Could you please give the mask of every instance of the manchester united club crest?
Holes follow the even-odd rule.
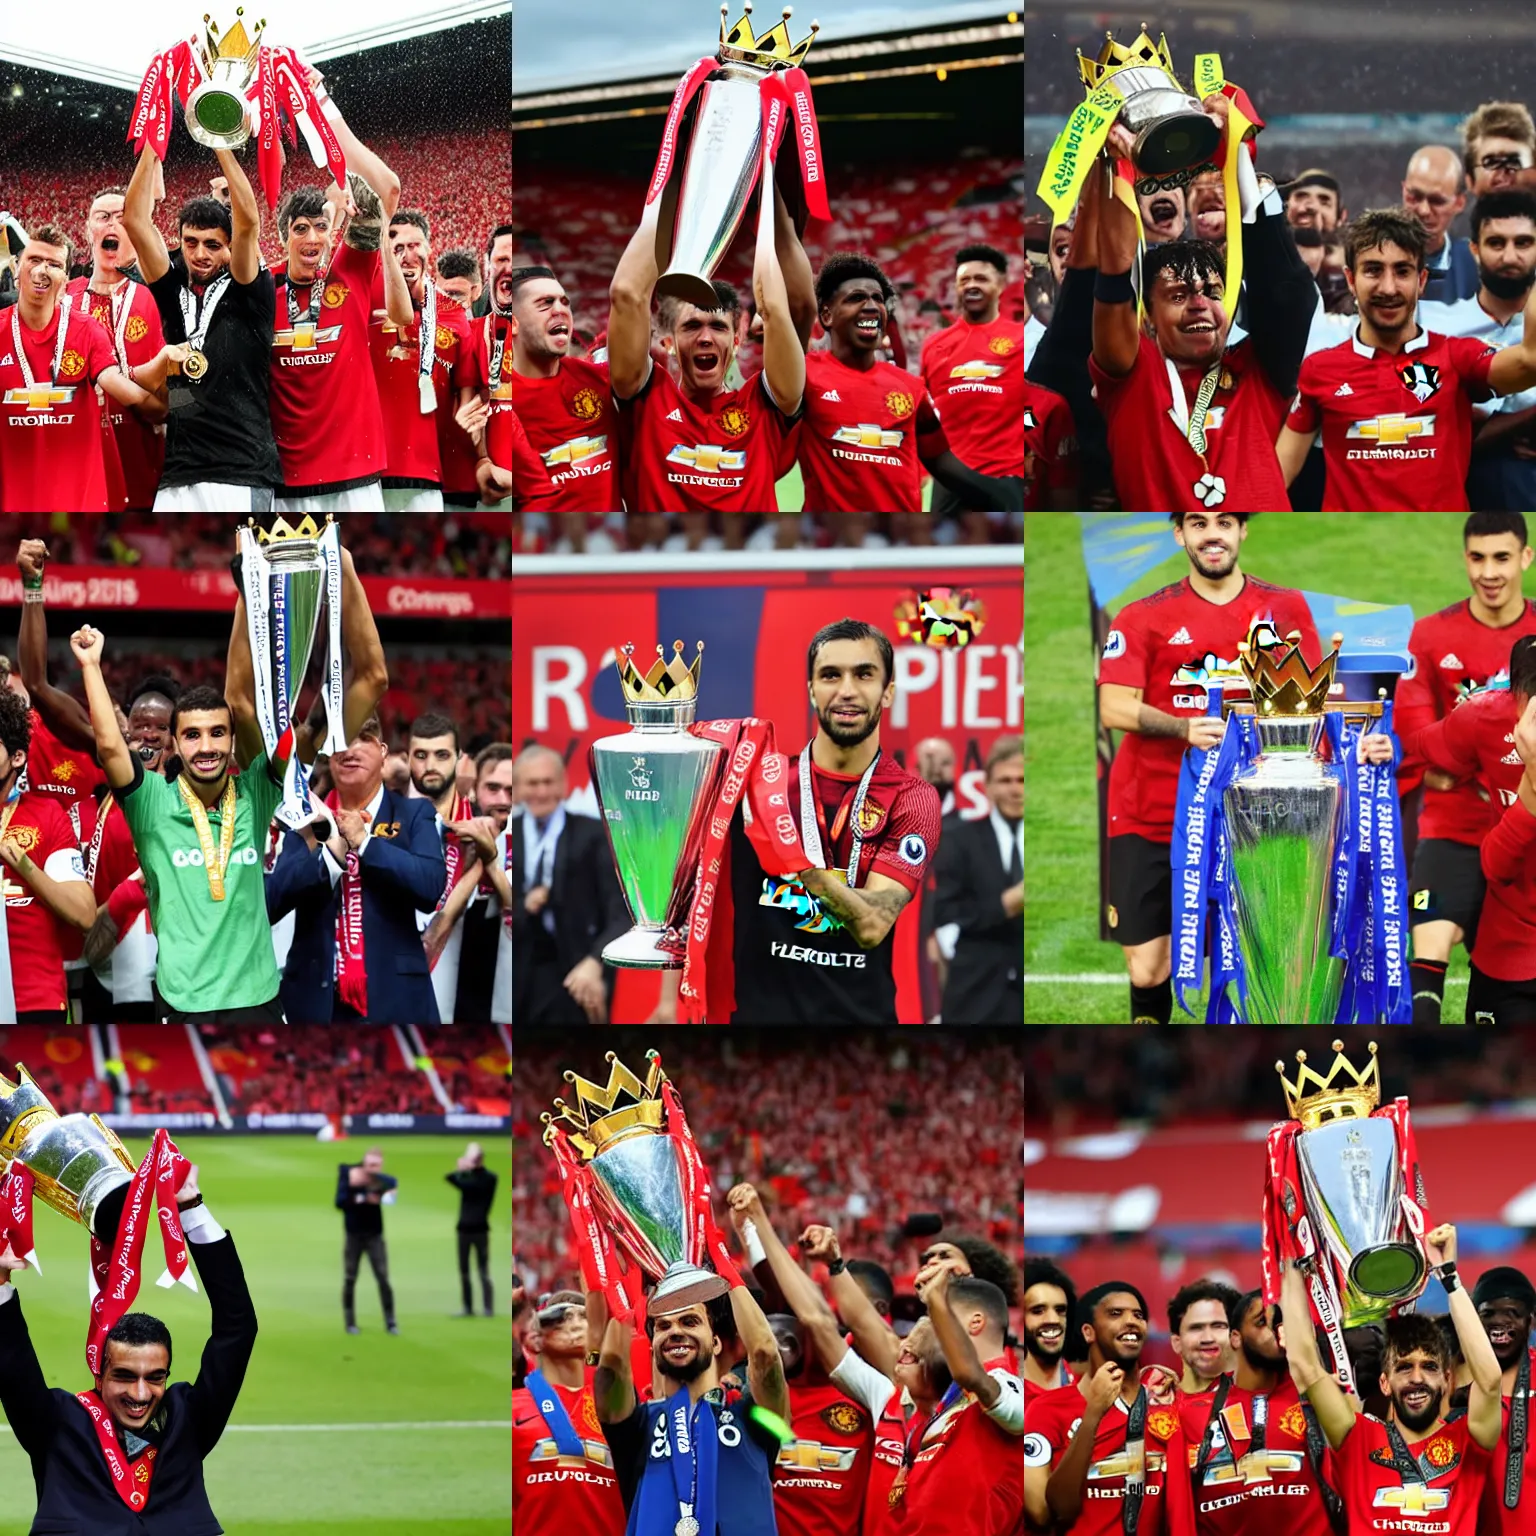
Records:
[[[443,326],[437,326],[435,333],[435,343],[438,351],[444,351],[453,345],[455,334],[451,329]]]
[[[1150,1436],[1165,1441],[1172,1437],[1178,1421],[1176,1412],[1170,1408],[1158,1408],[1149,1413],[1147,1419],[1147,1431]]]
[[[591,421],[597,419],[601,412],[601,405],[597,393],[589,388],[583,388],[576,391],[570,402],[571,414],[582,421]]]
[[[861,1432],[865,1426],[864,1416],[854,1404],[846,1401],[840,1401],[831,1405],[819,1415],[834,1432],[844,1435],[853,1435]]]
[[[79,378],[83,373],[85,368],[85,360],[79,352],[71,348],[65,351],[60,363],[59,374],[61,379]]]
[[[27,825],[13,825],[8,828],[3,841],[11,845],[23,854],[30,852],[39,843],[40,833],[38,827]]]
[[[1399,371],[1399,375],[1405,387],[1421,404],[1429,400],[1437,391],[1440,386],[1440,369],[1434,365],[1416,362],[1402,367]]]
[[[1278,1428],[1282,1434],[1294,1440],[1300,1441],[1305,1438],[1306,1426],[1305,1416],[1299,1403],[1290,1405],[1281,1415],[1278,1422]]]
[[[136,315],[129,318],[125,331],[126,340],[130,342],[136,342],[143,339],[148,332],[147,321],[141,316]]]
[[[886,809],[878,804],[871,796],[867,796],[856,817],[856,825],[862,836],[869,837],[883,824],[886,816]]]
[[[911,414],[914,404],[912,395],[899,391],[892,391],[887,394],[885,402],[887,410],[895,420],[900,420]]]
[[[77,770],[76,764],[72,760],[64,759],[56,763],[52,769],[52,777],[57,781],[66,783],[76,776]]]
[[[725,435],[734,438],[742,436],[748,431],[752,415],[743,407],[733,403],[720,412],[717,419],[721,430]]]
[[[1449,1437],[1441,1435],[1432,1439],[1423,1451],[1423,1459],[1438,1472],[1442,1472],[1451,1466],[1457,1459],[1454,1443]]]
[[[994,355],[1005,356],[1016,350],[1016,343],[1013,337],[1006,336],[1000,336],[992,339],[989,344],[989,349]]]
[[[349,291],[348,287],[341,283],[333,282],[326,285],[323,295],[322,302],[325,307],[334,309],[340,307],[344,302]]]

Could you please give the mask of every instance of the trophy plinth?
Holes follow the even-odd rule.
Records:
[[[676,641],[672,661],[663,663],[661,648],[649,673],[642,677],[632,664],[633,645],[621,648],[620,674],[630,732],[594,742],[588,752],[591,774],[626,903],[635,926],[603,949],[604,962],[615,966],[654,969],[678,969],[682,961],[661,943],[667,933],[685,928],[705,814],[724,761],[723,745],[688,734],[697,709],[697,688],[702,642],[691,668],[681,661],[682,641]]]

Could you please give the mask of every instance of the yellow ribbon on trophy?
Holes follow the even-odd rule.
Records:
[[[182,776],[175,781],[191,816],[198,839],[212,899],[221,903],[225,898],[225,876],[229,867],[235,832],[236,810],[236,791],[233,779],[228,779],[220,801],[221,828],[220,843],[216,857],[207,809]]]
[[[1244,142],[1257,134],[1262,122],[1248,115],[1251,104],[1243,90],[1233,87],[1235,94],[1228,96],[1228,113],[1223,162],[1221,166],[1224,202],[1227,217],[1226,264],[1224,283],[1224,306],[1229,318],[1234,314],[1240,292],[1243,270],[1241,226],[1242,212],[1238,180],[1238,156],[1244,152]],[[1212,94],[1225,94],[1227,87],[1219,54],[1198,54],[1195,61],[1194,94],[1203,102]]]
[[[1094,88],[1074,110],[1055,140],[1047,157],[1036,194],[1052,209],[1054,223],[1066,223],[1076,205],[1081,188],[1095,157],[1104,146],[1111,128],[1124,103],[1124,97],[1110,78]]]

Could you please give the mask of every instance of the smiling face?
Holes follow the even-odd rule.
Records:
[[[692,1382],[712,1369],[723,1347],[702,1306],[693,1306],[655,1319],[652,1346],[654,1363],[665,1377],[682,1384]]]
[[[1477,1311],[1501,1369],[1508,1369],[1516,1364],[1528,1347],[1533,1314],[1524,1302],[1508,1297],[1493,1297],[1480,1304]]]
[[[108,1341],[105,1347],[106,1354],[98,1391],[112,1421],[121,1428],[140,1433],[153,1417],[165,1393],[168,1380],[170,1357],[164,1344],[127,1345],[118,1341]]]
[[[1158,271],[1152,285],[1147,308],[1147,322],[1165,355],[1179,365],[1209,367],[1225,348],[1230,322],[1224,303],[1224,285],[1221,277],[1209,271],[1178,271],[1166,265]]]
[[[516,348],[523,356],[536,360],[561,359],[569,353],[572,339],[572,310],[568,296],[559,281],[551,278],[534,278],[523,282],[516,291],[512,311],[512,332]]]
[[[330,756],[330,764],[332,779],[340,794],[355,806],[366,805],[378,790],[383,778],[385,751],[382,742],[373,734],[360,734],[351,741],[344,751]]]
[[[1536,554],[1513,533],[1477,536],[1467,540],[1464,550],[1468,576],[1475,594],[1488,609],[1498,610],[1522,594],[1522,574],[1529,569]]]
[[[68,281],[68,251],[65,247],[46,244],[38,241],[29,241],[23,249],[18,263],[17,278],[19,291],[28,301],[42,309],[50,311]]]
[[[735,348],[733,317],[729,311],[707,310],[685,302],[680,303],[671,336],[673,352],[678,359],[681,386],[686,393],[706,398],[722,390]]]
[[[233,749],[233,736],[230,713],[227,709],[182,711],[175,717],[175,747],[182,759],[185,771],[193,781],[206,784],[217,783],[227,772]]]
[[[1024,1342],[1027,1352],[1048,1371],[1059,1362],[1065,1346],[1067,1326],[1070,1320],[1067,1295],[1059,1287],[1043,1282],[1030,1287],[1025,1293],[1023,1300]]]
[[[1347,272],[1350,289],[1355,296],[1359,313],[1367,317],[1384,344],[1392,345],[1414,334],[1417,302],[1427,281],[1428,271],[1420,266],[1412,253],[1391,241],[1356,252],[1354,267]]]
[[[1146,1313],[1135,1296],[1128,1292],[1111,1292],[1100,1299],[1095,1308],[1092,1322],[1082,1324],[1083,1339],[1097,1348],[1103,1360],[1128,1368],[1138,1361],[1146,1340],[1148,1327]]]
[[[1232,574],[1239,562],[1241,545],[1247,536],[1247,525],[1233,513],[1185,513],[1175,530],[1176,541],[1184,548],[1193,567],[1209,580],[1220,580]]]
[[[1426,1430],[1440,1415],[1442,1396],[1448,1383],[1443,1363],[1421,1350],[1413,1350],[1402,1356],[1390,1355],[1379,1379],[1382,1392],[1390,1397],[1394,1415],[1399,1423],[1413,1431]]]
[[[158,770],[162,766],[165,749],[170,740],[171,701],[160,694],[144,694],[135,700],[127,718],[126,738],[130,749],[138,754],[147,773]]]
[[[810,697],[821,729],[837,747],[845,749],[858,745],[878,728],[882,712],[895,701],[895,680],[885,681],[882,653],[873,639],[827,641],[817,651],[809,684]],[[948,1244],[936,1244],[933,1249],[948,1248]]]
[[[1022,753],[999,759],[989,771],[986,782],[987,794],[992,803],[1005,818],[1016,820],[1022,817],[1024,794],[1024,774]]]
[[[88,216],[87,225],[91,243],[94,268],[99,275],[110,275],[136,261],[135,251],[122,223],[123,195],[104,193],[93,201]]]
[[[1312,227],[1326,233],[1337,228],[1340,214],[1338,194],[1331,188],[1320,184],[1311,184],[1291,191],[1286,200],[1285,209],[1287,222],[1293,227]]]
[[[830,302],[820,307],[819,316],[823,326],[833,338],[837,353],[858,360],[872,358],[879,345],[887,323],[888,311],[881,283],[872,276],[856,276],[840,284],[831,295]]]

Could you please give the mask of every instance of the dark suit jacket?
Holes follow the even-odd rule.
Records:
[[[564,829],[556,845],[547,910],[553,914],[556,927],[554,939],[562,977],[586,956],[601,960],[602,949],[632,926],[622,893],[605,830],[597,819],[568,812]],[[514,1017],[521,997],[525,1005],[532,981],[534,924],[542,925],[542,915],[530,917],[523,908],[525,889],[522,819],[518,814],[509,821],[512,906]],[[610,998],[616,975],[612,967],[603,967]]]
[[[965,821],[952,814],[944,818],[937,862],[936,926],[958,922],[961,931],[945,987],[942,1018],[946,1024],[1022,1024],[1023,914],[1008,919],[1000,900],[1009,883],[990,819]]]
[[[414,914],[434,910],[446,884],[446,861],[431,802],[406,798],[385,789],[374,828],[396,826],[393,836],[372,835],[361,857],[363,928],[368,970],[368,1019],[375,1023],[440,1023],[423,942]],[[293,941],[284,968],[279,998],[289,1023],[330,1023],[335,993],[335,927],[343,881],[333,884],[323,851],[311,852],[299,834],[289,831],[265,887],[269,919],[274,923],[290,911],[297,912]]]
[[[217,1536],[222,1530],[210,1507],[204,1485],[203,1462],[217,1444],[233,1410],[255,1342],[258,1323],[232,1238],[228,1234],[216,1242],[187,1244],[210,1303],[212,1327],[195,1382],[171,1384],[161,1402],[165,1423],[146,1508],[137,1514],[123,1502],[111,1481],[92,1420],[71,1391],[48,1387],[28,1334],[19,1294],[0,1307],[0,1403],[20,1446],[29,1455],[37,1491],[37,1509],[31,1536]]]

